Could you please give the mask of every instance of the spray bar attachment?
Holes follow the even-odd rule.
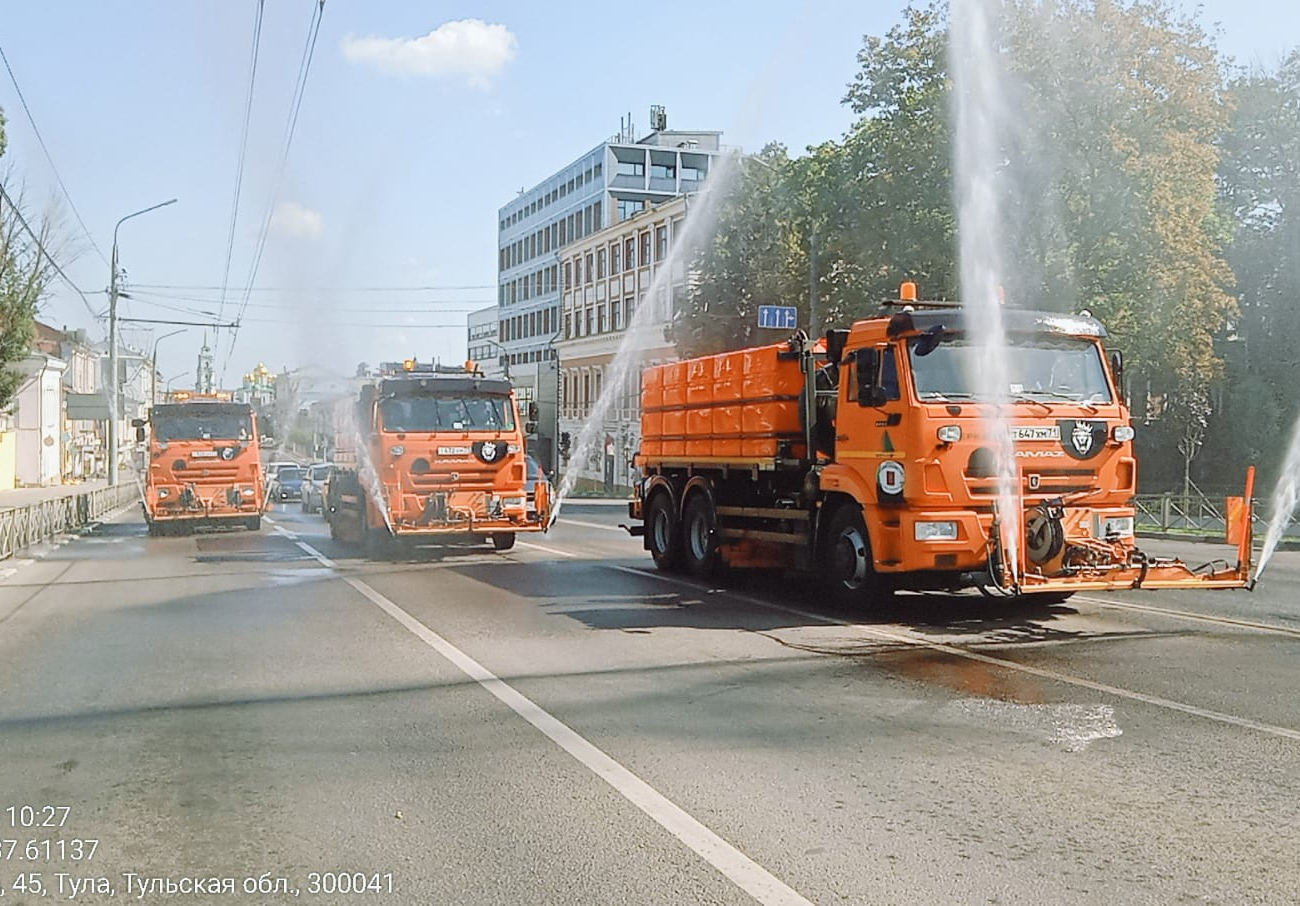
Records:
[[[1011,595],[1056,594],[1093,590],[1193,588],[1254,588],[1250,575],[1252,550],[1252,502],[1255,473],[1253,466],[1248,469],[1243,496],[1226,499],[1226,544],[1237,546],[1237,564],[1215,561],[1193,569],[1178,558],[1152,557],[1136,547],[1131,537],[1116,533],[1099,536],[1092,531],[1093,522],[1063,500],[1052,500],[1024,511],[1020,520],[1006,520],[995,513],[988,536],[989,574],[993,586]],[[1012,544],[1006,533],[1019,524],[1025,533],[1019,544]]]

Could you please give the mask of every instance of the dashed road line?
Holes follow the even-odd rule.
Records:
[[[565,558],[578,558],[577,554],[529,542],[517,541],[517,546],[541,551]]]

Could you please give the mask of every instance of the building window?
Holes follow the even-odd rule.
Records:
[[[675,164],[652,164],[651,169],[651,177],[662,179],[675,179],[676,175],[676,168]]]
[[[610,271],[611,275],[618,275],[621,271],[621,246],[617,241],[609,247],[610,263]]]
[[[626,199],[618,198],[616,208],[618,220],[621,222],[631,218],[645,209],[645,201],[641,199]]]
[[[579,256],[574,258],[574,265],[575,287],[583,283],[583,259]]]
[[[586,256],[585,270],[586,280],[587,283],[591,283],[594,278],[594,255],[589,252]]]
[[[598,162],[594,165],[593,172],[593,176],[598,179],[601,177],[603,166],[602,162]]]
[[[623,161],[619,160],[617,168],[617,175],[638,176],[644,176],[644,161]]]
[[[564,288],[573,287],[571,263],[570,261],[564,261]]]
[[[592,205],[592,218],[594,230],[599,230],[603,227],[602,214],[602,205],[599,200]]]
[[[624,300],[625,316],[630,327],[634,319],[634,316],[636,305],[635,297],[628,297]]]
[[[606,276],[606,249],[602,247],[596,252],[596,279],[604,279]]]
[[[570,312],[566,312],[564,317],[565,331],[565,336],[570,339],[573,338],[573,332],[572,315]]]
[[[662,225],[657,227],[656,232],[656,261],[662,261],[667,257],[668,251],[668,229],[667,225]]]
[[[608,331],[609,327],[607,320],[607,312],[606,307],[603,303],[597,306],[598,330],[601,334]]]
[[[651,234],[648,230],[640,234],[640,253],[639,260],[642,267],[648,266],[650,262],[651,244]]]
[[[595,309],[588,307],[586,310],[586,334],[590,335],[594,333],[596,324],[595,319]]]
[[[634,238],[630,237],[624,242],[625,261],[625,265],[628,270],[633,270],[636,266],[636,247]]]

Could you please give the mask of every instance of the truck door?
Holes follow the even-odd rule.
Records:
[[[842,407],[836,446],[845,453],[839,458],[856,461],[865,482],[875,488],[879,502],[902,502],[904,486],[903,460],[906,456],[904,439],[906,412],[902,398],[896,349],[891,343],[856,350],[849,363],[850,373],[842,385],[846,398]]]

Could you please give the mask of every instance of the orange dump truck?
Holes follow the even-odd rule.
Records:
[[[629,512],[659,568],[707,577],[721,566],[799,568],[819,573],[836,596],[848,603],[884,597],[896,589],[980,589],[1063,599],[1075,591],[1145,587],[1243,587],[1249,582],[1251,474],[1244,497],[1229,500],[1229,542],[1237,545],[1238,564],[1193,571],[1178,560],[1147,556],[1135,546],[1134,529],[1137,470],[1130,415],[1121,393],[1122,360],[1104,353],[1105,328],[1091,317],[1005,309],[1007,383],[998,402],[983,397],[974,380],[983,350],[968,333],[970,316],[960,307],[894,306],[812,343],[799,333],[787,342],[655,366],[643,373],[642,444],[634,461],[641,474]],[[903,295],[914,302],[914,288],[905,284]]]
[[[380,374],[361,387],[356,400],[342,404],[336,412],[336,444],[325,509],[335,540],[365,544],[371,556],[385,556],[404,543],[461,538],[489,540],[498,551],[512,548],[517,533],[547,531],[551,507],[545,483],[539,483],[532,501],[528,493],[524,433],[514,392],[509,381],[485,378],[470,362],[462,369],[408,361],[381,365]]]
[[[194,395],[180,402],[152,406],[148,423],[148,457],[142,505],[151,536],[176,531],[191,531],[198,526],[244,526],[257,531],[266,500],[256,416],[250,405]],[[143,434],[146,422],[137,419],[134,426]]]

